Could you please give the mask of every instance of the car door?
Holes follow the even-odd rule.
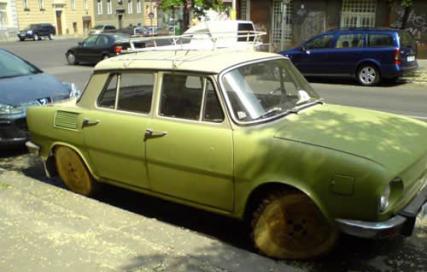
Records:
[[[93,62],[97,62],[103,59],[106,54],[109,58],[109,51],[110,51],[114,41],[114,39],[112,36],[104,35],[100,34],[102,35],[99,35],[97,41],[96,39],[95,49],[93,52],[92,60]]]
[[[96,42],[98,38],[98,35],[92,35],[88,37],[79,45],[79,46],[76,51],[76,55],[79,61],[88,62],[93,62],[94,60],[94,53],[96,46]]]
[[[110,74],[103,90],[97,100],[96,109],[85,114],[82,127],[85,143],[88,150],[90,159],[98,176],[104,179],[134,187],[149,189],[145,160],[145,149],[144,134],[148,127],[149,116],[151,109],[155,77],[155,73],[139,71],[141,72],[119,72]]]
[[[146,158],[151,189],[155,192],[190,202],[223,210],[231,210],[233,205],[233,160],[232,131],[224,116],[212,78],[201,75],[174,73],[163,73],[157,113],[150,123],[146,135]]]
[[[335,47],[333,54],[329,54],[329,60],[330,66],[329,73],[335,76],[344,76],[355,75],[356,68],[363,56],[364,47],[364,34],[359,32],[345,32],[339,34],[334,47]]]
[[[330,68],[330,65],[328,61],[329,55],[330,55],[334,40],[334,34],[324,34],[316,37],[310,40],[304,44],[301,48],[302,52],[296,56],[291,59],[296,65],[301,72],[307,75],[317,75],[327,73]]]

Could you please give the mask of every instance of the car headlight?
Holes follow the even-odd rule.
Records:
[[[390,203],[390,199],[391,191],[390,184],[388,184],[385,188],[381,196],[380,195],[379,207],[379,211],[382,212],[386,210]]]
[[[15,106],[4,104],[0,104],[0,117],[18,117],[25,116],[25,109],[21,106]]]

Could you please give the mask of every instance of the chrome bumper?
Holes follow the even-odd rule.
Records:
[[[30,141],[27,141],[25,144],[29,152],[29,153],[34,154],[34,155],[39,156],[40,152],[40,146],[39,146],[35,144]]]
[[[344,233],[355,236],[365,238],[379,238],[392,237],[401,234],[407,236],[412,234],[415,224],[416,217],[421,210],[423,205],[427,202],[427,186],[425,186],[418,194],[406,207],[393,217],[385,221],[379,222],[373,222],[343,219],[335,219],[339,229]]]

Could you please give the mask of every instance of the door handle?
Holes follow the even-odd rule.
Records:
[[[100,123],[100,121],[98,120],[90,120],[86,118],[84,120],[83,118],[82,127],[82,128],[92,126],[94,126]]]
[[[154,131],[153,129],[149,128],[147,129],[146,130],[144,136],[144,140],[147,140],[149,138],[153,138],[166,136],[167,134],[167,132],[165,131]]]

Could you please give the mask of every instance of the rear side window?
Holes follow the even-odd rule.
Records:
[[[368,47],[393,47],[394,45],[393,38],[391,34],[368,34]]]
[[[254,30],[254,28],[252,24],[248,23],[239,23],[238,26],[238,32],[239,34],[238,41],[252,41],[254,40],[254,36],[253,35],[250,37],[244,37],[244,34],[253,34]]]
[[[129,73],[113,74],[111,75],[105,89],[98,98],[98,106],[118,110],[139,113],[149,113],[151,109],[151,105],[154,82],[154,76],[152,73],[134,72],[127,72]]]
[[[363,35],[361,34],[345,34],[339,36],[336,43],[336,48],[356,48],[363,47]]]

